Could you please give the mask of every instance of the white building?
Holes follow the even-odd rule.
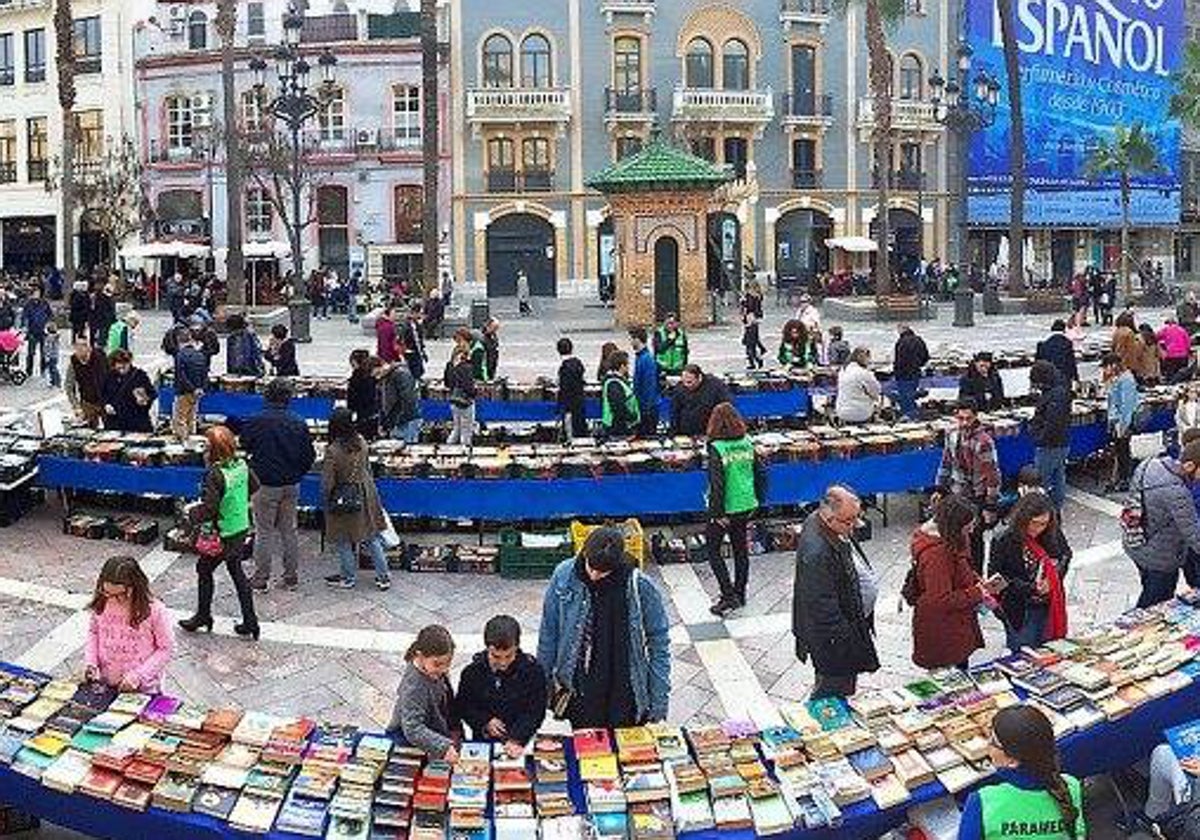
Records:
[[[80,220],[74,254],[66,259],[61,238],[61,197],[56,190],[47,190],[47,177],[53,182],[64,126],[58,101],[53,0],[8,0],[0,5],[0,260],[5,268],[20,271],[70,264],[89,265],[108,259],[100,235],[89,231],[86,212]],[[142,0],[74,0],[77,98],[74,110],[79,132],[78,159],[84,161],[99,159],[106,145],[116,141],[134,125],[132,32],[136,22],[146,16],[147,3]]]

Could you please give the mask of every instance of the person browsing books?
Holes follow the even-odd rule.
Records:
[[[165,606],[151,594],[148,579],[135,558],[127,555],[108,558],[102,567],[89,608],[91,612],[85,648],[85,678],[91,681],[101,681],[122,691],[155,694],[161,690],[161,678],[174,652],[174,638],[170,616]]]
[[[432,758],[454,763],[458,760],[458,744],[461,740],[461,728],[454,714],[453,692],[448,677],[454,653],[454,643],[449,631],[441,625],[429,625],[421,629],[405,654],[406,666],[398,688],[398,694],[386,732],[400,743],[423,750]]]
[[[1010,513],[1008,527],[992,540],[988,568],[989,574],[1002,576],[1006,584],[999,596],[1008,647],[1015,653],[1023,647],[1035,647],[1048,640],[1062,638],[1066,635],[1067,615],[1063,581],[1072,553],[1058,525],[1058,514],[1049,496],[1041,492],[1030,492],[1021,497]]]
[[[519,757],[542,723],[546,709],[546,687],[545,676],[537,660],[520,649],[521,627],[515,619],[507,615],[498,615],[488,620],[484,628],[485,650],[476,654],[460,675],[456,703],[458,715],[470,729],[473,739],[503,743],[506,753],[511,757]]]

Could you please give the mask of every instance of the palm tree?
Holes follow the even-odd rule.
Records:
[[[1024,288],[1024,232],[1025,157],[1023,108],[1018,46],[1015,33],[1013,0],[996,0],[1000,21],[1010,113],[1009,159],[1011,175],[1009,234],[1007,263],[1009,268],[1008,285],[1010,293],[1017,294]]]
[[[227,302],[238,308],[244,304],[245,290],[242,226],[243,222],[242,203],[243,180],[240,167],[241,137],[239,130],[238,105],[235,82],[234,40],[237,21],[236,0],[219,0],[215,23],[221,46],[223,118],[226,127],[223,133],[226,161],[226,238],[227,249],[226,264]]]
[[[1173,74],[1172,79],[1176,91],[1170,102],[1170,113],[1191,128],[1200,129],[1200,43],[1189,41],[1186,45],[1181,68]]]
[[[873,128],[871,140],[875,165],[877,201],[876,230],[877,255],[875,269],[875,286],[877,295],[886,295],[892,291],[891,261],[889,251],[890,230],[888,206],[889,202],[889,180],[892,169],[892,64],[887,50],[886,27],[896,25],[905,16],[906,0],[862,0],[865,10],[865,30],[868,54],[868,79],[873,105]],[[843,10],[856,0],[838,0]]]
[[[61,170],[59,181],[62,209],[61,232],[64,268],[70,276],[76,269],[75,258],[76,221],[75,214],[78,202],[75,173],[75,163],[77,140],[77,130],[73,108],[76,100],[76,63],[73,14],[71,0],[57,0],[53,17],[56,42],[57,91],[62,121],[62,135]]]
[[[1095,179],[1109,179],[1115,176],[1119,182],[1122,213],[1121,240],[1121,268],[1124,293],[1127,298],[1132,290],[1129,269],[1129,245],[1131,182],[1135,176],[1155,173],[1162,169],[1153,137],[1146,132],[1141,122],[1134,122],[1131,127],[1117,126],[1112,137],[1101,140],[1090,152],[1084,166],[1088,177]]]
[[[421,18],[420,39],[422,58],[422,90],[421,94],[423,166],[422,245],[423,250],[422,271],[423,284],[426,289],[434,288],[438,282],[439,231],[438,208],[440,154],[438,125],[439,119],[437,4],[435,0],[421,0],[420,11]]]

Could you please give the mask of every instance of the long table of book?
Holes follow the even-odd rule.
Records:
[[[730,720],[720,724],[679,727],[670,724],[538,734],[522,755],[510,758],[489,744],[466,742],[454,767],[355,727],[230,708],[204,709],[165,695],[120,694],[108,687],[53,678],[0,663],[0,802],[98,838],[292,836],[486,840],[580,840],[590,823],[601,838],[711,840],[872,838],[904,822],[909,807],[984,784],[992,773],[988,752],[991,717],[1004,706],[1026,701],[1044,710],[1056,731],[1065,770],[1082,778],[1107,773],[1140,760],[1164,739],[1163,730],[1196,719],[1200,696],[1200,613],[1191,597],[1123,615],[1113,623],[970,669],[937,671],[905,686],[860,692],[856,697],[784,704],[773,721]]]
[[[389,513],[403,517],[504,522],[566,519],[583,516],[602,517],[699,514],[705,510],[706,473],[696,463],[685,469],[657,469],[643,472],[618,470],[580,477],[399,477],[383,474],[376,479],[381,499]],[[869,494],[901,493],[926,488],[933,485],[942,451],[934,442],[885,454],[769,463],[768,506],[796,505],[818,500],[830,484],[842,483]],[[197,466],[141,466],[42,453],[39,458],[37,483],[49,489],[155,493],[184,498],[197,497],[204,469]],[[1010,476],[1033,460],[1033,443],[1026,430],[996,437],[1001,472]],[[1097,421],[1071,427],[1070,457],[1080,460],[1102,450],[1108,444],[1105,423]],[[300,504],[320,508],[319,476],[311,473],[300,482]],[[1142,431],[1158,431],[1173,426],[1173,412],[1165,408],[1149,415]]]

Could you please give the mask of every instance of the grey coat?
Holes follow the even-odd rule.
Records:
[[[1144,462],[1136,469],[1131,486],[1131,495],[1135,500],[1141,494],[1146,542],[1142,547],[1124,549],[1138,567],[1153,571],[1173,572],[1181,568],[1186,561],[1188,548],[1200,553],[1200,522],[1192,492],[1181,475],[1179,462],[1167,457],[1155,457]]]
[[[340,442],[331,442],[326,449],[322,470],[322,497],[325,514],[325,537],[331,543],[347,542],[358,543],[369,539],[385,530],[386,525],[376,486],[368,461],[368,449],[366,443],[360,439],[360,446],[356,452],[350,452]],[[329,504],[334,488],[344,483],[360,483],[363,488],[363,508],[357,512],[336,514],[328,511]]]

